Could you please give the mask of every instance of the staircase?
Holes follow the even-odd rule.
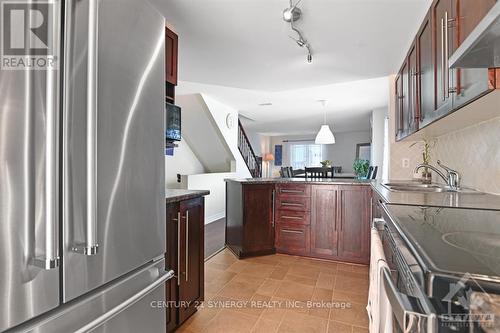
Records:
[[[262,171],[261,160],[256,156],[248,138],[240,121],[238,119],[238,148],[253,178],[258,178],[262,177]]]

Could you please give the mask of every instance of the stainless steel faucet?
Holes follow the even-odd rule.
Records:
[[[414,173],[416,173],[422,168],[427,168],[432,170],[438,174],[447,184],[452,190],[456,191],[460,189],[460,174],[456,171],[442,164],[440,160],[439,161],[438,159],[437,164],[447,172],[446,177],[440,170],[433,166],[428,164],[420,164],[415,168]]]

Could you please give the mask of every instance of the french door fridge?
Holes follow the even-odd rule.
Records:
[[[24,1],[32,6],[23,19],[39,22],[39,13],[43,14],[47,35],[57,66],[40,69],[0,69],[0,331],[39,332],[160,332],[165,326],[165,310],[154,306],[165,298],[164,283],[174,272],[166,271],[163,259],[165,248],[164,159],[164,19],[147,1],[127,0],[51,0],[47,1]],[[45,11],[37,10],[37,4],[50,3]],[[1,2],[4,13],[9,9]],[[3,37],[7,33],[2,24]]]

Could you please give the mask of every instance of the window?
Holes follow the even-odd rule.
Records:
[[[304,169],[307,165],[307,167],[320,166],[320,162],[322,161],[322,146],[315,144],[292,144],[291,147],[291,166],[295,169]]]

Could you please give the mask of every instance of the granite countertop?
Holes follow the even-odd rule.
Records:
[[[389,204],[424,206],[465,208],[474,209],[483,209],[500,210],[500,195],[489,194],[480,192],[474,193],[436,192],[408,192],[392,191],[381,185],[387,181],[375,180],[341,179],[330,178],[322,179],[288,178],[242,178],[238,179],[225,179],[225,181],[237,182],[245,184],[287,183],[310,184],[343,185],[371,185],[374,190]]]
[[[496,195],[479,192],[475,193],[436,192],[407,192],[391,191],[381,184],[387,181],[376,180],[372,184],[373,189],[389,204],[422,206],[445,207],[450,207],[476,209],[483,209],[500,210],[500,196]]]
[[[210,194],[210,191],[206,190],[196,190],[174,189],[166,189],[165,191],[165,195],[166,203],[178,202],[179,201],[186,200]]]
[[[242,183],[249,184],[257,184],[278,183],[283,184],[283,183],[306,184],[319,184],[334,185],[338,184],[341,185],[369,185],[374,181],[368,180],[333,178],[313,178],[309,179],[303,178],[241,178],[239,179],[225,179],[225,181],[229,181]]]

